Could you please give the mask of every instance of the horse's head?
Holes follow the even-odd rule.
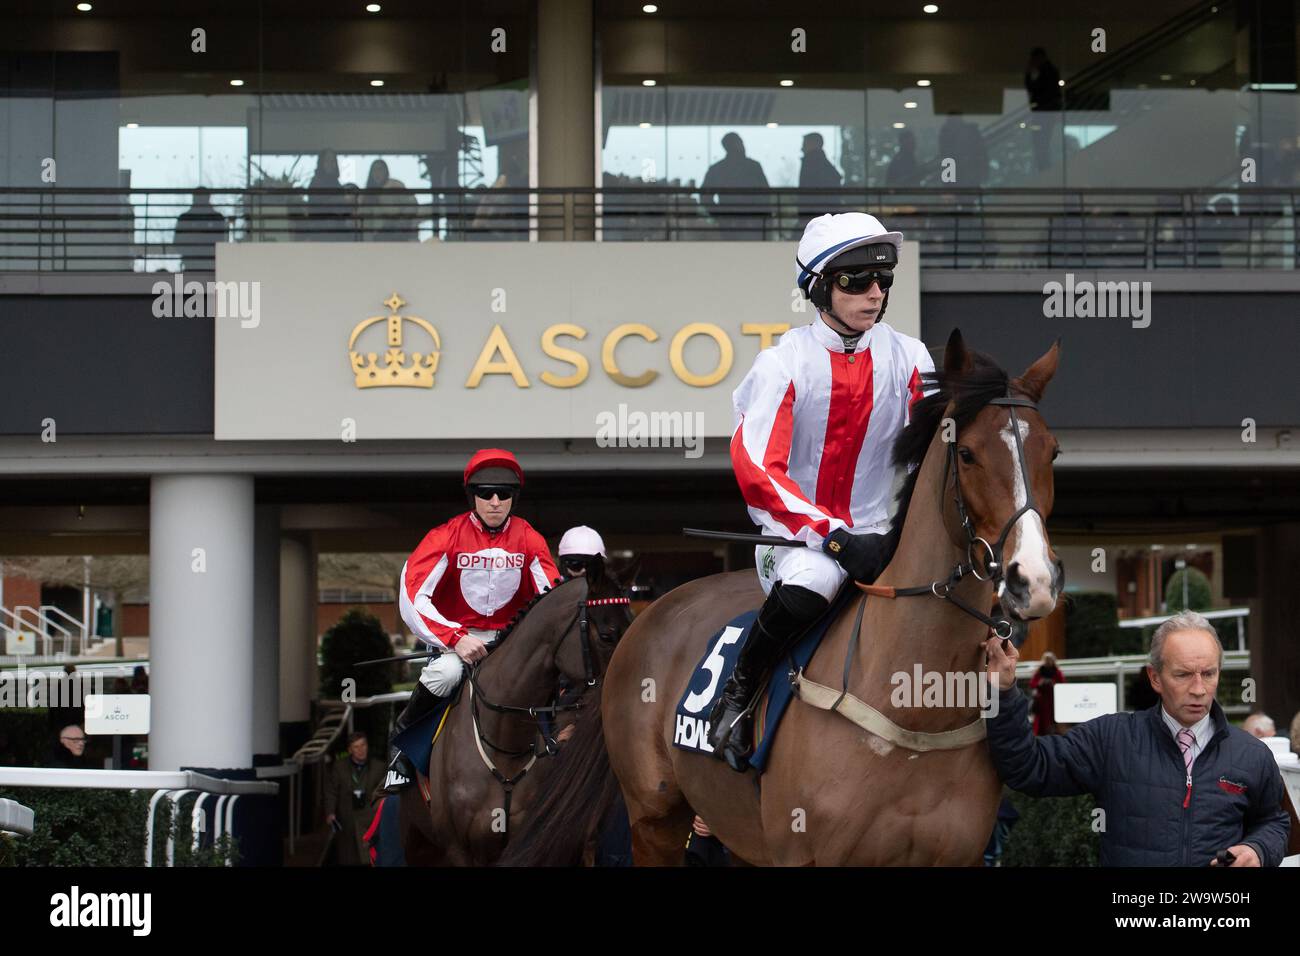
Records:
[[[955,436],[946,436],[945,520],[957,546],[966,550],[980,577],[992,577],[1003,612],[1025,621],[1040,618],[1053,611],[1063,585],[1063,566],[1052,549],[1045,526],[1054,502],[1053,464],[1060,446],[1036,407],[1059,364],[1059,341],[1017,378],[1009,378],[984,357],[967,350],[959,331],[954,330],[946,346],[942,379],[949,397],[945,415],[955,424]]]
[[[576,686],[589,684],[603,675],[617,643],[632,621],[628,600],[619,583],[599,559],[590,563],[586,574],[558,587],[564,594],[563,603],[571,608],[571,623],[556,648],[555,668]]]

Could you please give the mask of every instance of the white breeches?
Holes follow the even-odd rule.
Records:
[[[829,601],[833,599],[847,578],[847,574],[837,562],[826,554],[801,545],[793,547],[783,547],[760,545],[755,550],[756,563],[761,585],[765,594],[769,593],[776,582],[806,588],[817,593]]]
[[[442,654],[425,666],[422,671],[419,680],[432,694],[441,697],[450,696],[464,676],[464,664],[454,650],[444,650]],[[482,640],[490,646],[496,641],[499,631],[469,629],[469,634]]]

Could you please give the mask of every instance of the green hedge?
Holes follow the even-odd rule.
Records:
[[[1004,846],[1002,862],[1003,867],[1091,867],[1097,865],[1101,835],[1092,831],[1094,802],[1090,795],[1059,798],[1033,798],[1008,790],[1008,796],[1021,817],[1011,828]]]
[[[349,609],[339,621],[324,634],[321,645],[320,691],[323,699],[340,700],[345,678],[355,680],[355,697],[360,698],[392,692],[394,677],[403,676],[400,664],[378,665],[356,668],[356,662],[393,656],[394,650],[390,639],[378,618],[359,607]],[[382,757],[386,754],[390,708],[379,707],[354,710],[353,727],[368,735],[372,754]],[[340,753],[347,741],[340,741]]]
[[[104,791],[34,788],[0,790],[0,797],[12,799],[33,809],[35,829],[30,837],[17,837],[0,844],[0,866],[39,866],[142,867],[146,843],[146,822],[152,791]],[[170,826],[175,841],[174,862],[176,866],[223,866],[238,859],[237,849],[228,837],[215,846],[192,852],[191,814],[195,795],[184,798],[184,809],[173,822],[170,801],[161,801],[155,812],[154,865],[164,865],[166,837]]]
[[[1189,566],[1175,572],[1170,578],[1166,586],[1165,599],[1168,614],[1172,615],[1186,609],[1201,611],[1210,609],[1212,602],[1211,584],[1205,574],[1195,567]],[[1186,576],[1188,591],[1186,608],[1183,601],[1183,580]]]

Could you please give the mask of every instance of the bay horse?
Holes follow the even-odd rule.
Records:
[[[502,631],[488,656],[465,675],[456,703],[448,710],[431,757],[428,777],[401,791],[400,827],[408,865],[492,865],[503,850],[510,835],[527,819],[530,801],[549,770],[557,745],[553,735],[583,707],[600,705],[592,689],[598,687],[616,645],[632,621],[628,603],[617,580],[598,562],[585,575],[566,581],[536,597]],[[567,678],[574,692],[556,703],[560,675]],[[549,735],[540,726],[544,716],[554,722]]]
[[[605,813],[608,794],[595,767],[611,768],[626,800],[636,865],[679,865],[693,816],[698,813],[737,859],[753,865],[980,865],[1002,792],[983,736],[979,701],[899,708],[890,701],[899,674],[984,675],[988,631],[1007,638],[1014,619],[1038,619],[1055,608],[1064,573],[1045,532],[1053,501],[1052,462],[1060,449],[1036,407],[1058,365],[1059,341],[1016,379],[967,346],[955,330],[946,345],[942,372],[925,377],[933,391],[917,402],[893,452],[896,464],[910,468],[891,529],[894,555],[877,581],[839,611],[807,666],[773,743],[763,776],[736,773],[719,759],[673,747],[676,708],[712,635],[764,599],[755,572],[748,570],[713,575],[678,587],[641,612],[614,654],[605,679],[601,714],[585,714],[534,810],[534,823],[511,843],[510,863],[574,864]],[[996,595],[1005,619],[988,616]]]

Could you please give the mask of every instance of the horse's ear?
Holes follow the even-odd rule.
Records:
[[[959,328],[954,328],[945,347],[943,369],[945,378],[958,378],[969,372],[972,362],[970,355],[966,348]]]
[[[1047,386],[1057,370],[1059,360],[1061,339],[1058,337],[1051,347],[1018,378],[1013,381],[1012,385],[1036,402],[1040,401]]]

